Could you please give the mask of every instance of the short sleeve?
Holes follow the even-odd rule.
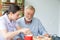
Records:
[[[6,29],[6,26],[4,22],[2,21],[0,21],[0,30],[2,30]]]

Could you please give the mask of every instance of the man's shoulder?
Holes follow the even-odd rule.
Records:
[[[17,20],[23,20],[25,18],[23,17],[22,17]]]
[[[36,17],[33,17],[33,20],[35,21],[39,21],[41,20]]]
[[[24,17],[19,18],[17,21],[19,21],[19,22],[24,20]]]

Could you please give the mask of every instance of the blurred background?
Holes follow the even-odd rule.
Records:
[[[54,34],[58,34],[56,35],[60,36],[60,0],[7,0],[9,1],[5,0],[0,0],[0,14],[2,17],[3,12],[7,9],[10,4],[13,3],[18,5],[21,6],[21,13],[24,13],[24,7],[28,5],[33,5],[34,6],[36,11],[35,10],[35,14],[34,17],[39,18],[37,19],[41,19],[40,20],[47,31],[48,33],[53,35]],[[23,15],[24,14],[20,15],[23,16]]]

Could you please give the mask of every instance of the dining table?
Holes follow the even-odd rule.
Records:
[[[34,36],[33,39],[34,40],[52,40],[52,37],[38,37]]]

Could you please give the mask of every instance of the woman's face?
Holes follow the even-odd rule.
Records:
[[[20,19],[20,11],[18,11],[14,14],[12,14],[12,20],[16,21],[19,17]]]

